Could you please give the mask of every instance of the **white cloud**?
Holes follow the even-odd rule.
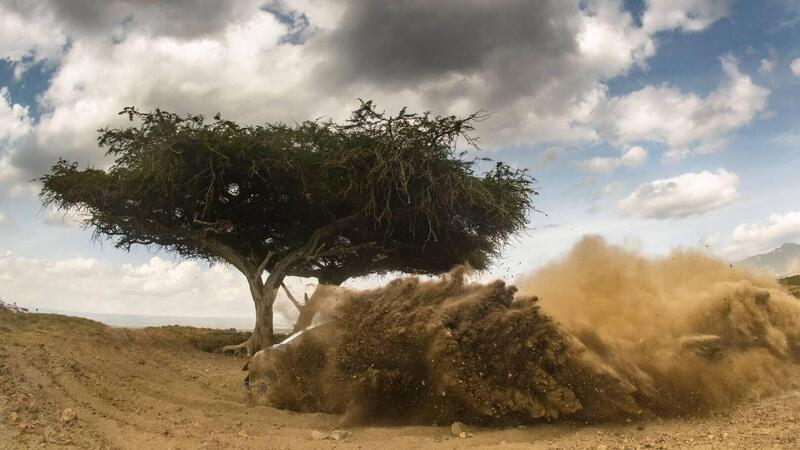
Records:
[[[623,187],[623,183],[616,181],[615,182],[611,182],[605,185],[602,191],[602,196],[608,196],[613,195],[620,191]]]
[[[6,186],[39,176],[60,156],[86,163],[105,164],[101,153],[95,149],[96,128],[119,124],[118,110],[129,105],[211,115],[220,112],[227,118],[249,122],[272,120],[291,121],[323,116],[341,119],[349,113],[358,97],[374,99],[388,111],[406,107],[461,115],[483,109],[495,112],[478,129],[486,148],[508,144],[605,139],[595,119],[608,101],[606,81],[646,62],[656,51],[655,33],[672,29],[698,31],[726,14],[723,1],[649,2],[644,28],[637,25],[620,0],[603,0],[581,3],[550,1],[532,6],[523,0],[488,10],[482,1],[470,1],[456,8],[443,3],[424,8],[443,8],[484,30],[460,29],[445,15],[425,14],[424,31],[447,38],[445,43],[433,39],[417,47],[397,40],[401,53],[381,51],[387,43],[370,37],[377,31],[392,37],[407,30],[406,15],[419,12],[413,1],[395,9],[380,3],[302,1],[290,4],[299,10],[291,12],[284,3],[276,15],[259,8],[263,2],[212,2],[200,7],[190,2],[152,3],[106,2],[99,6],[93,2],[77,0],[68,7],[62,2],[7,3],[1,17],[10,30],[27,29],[26,39],[0,39],[0,55],[18,62],[27,55],[59,66],[41,101],[42,117],[0,160],[0,183]],[[446,44],[454,40],[462,49],[462,34],[475,44],[475,53],[456,60],[436,57],[436,52],[453,57]],[[404,79],[371,56],[402,57]],[[348,64],[349,58],[361,58],[374,66]],[[528,19],[519,20],[523,10],[542,27],[533,27]],[[383,19],[379,31],[367,14]],[[305,45],[292,45],[293,35]],[[652,139],[652,131],[636,135]]]
[[[596,157],[589,159],[577,162],[577,166],[583,170],[596,173],[608,173],[614,170],[618,166],[617,162],[617,158],[607,157]]]
[[[758,71],[762,74],[767,75],[773,73],[776,65],[776,60],[772,57],[767,58],[763,58],[760,63]]]
[[[631,167],[637,167],[642,165],[646,162],[648,154],[646,150],[639,146],[632,146],[625,151],[620,157],[596,157],[578,162],[577,166],[583,170],[596,173],[610,173],[620,166]]]
[[[618,203],[619,210],[623,215],[632,217],[661,219],[672,218],[682,218],[694,215],[699,215],[728,205],[738,197],[737,189],[739,180],[737,175],[724,169],[720,169],[715,173],[705,171],[698,173],[688,173],[672,178],[657,180],[640,185],[629,195]]]
[[[647,0],[647,8],[642,19],[644,29],[653,32],[680,28],[687,31],[701,31],[717,20],[727,15],[731,1],[727,0]]]
[[[800,211],[793,211],[780,214],[771,214],[765,223],[745,224],[741,224],[736,227],[732,235],[732,239],[739,245],[751,252],[768,250],[787,242],[800,242]]]
[[[25,139],[29,138],[34,126],[29,116],[29,108],[18,104],[12,104],[6,87],[0,87],[0,198],[7,196],[16,196],[23,192],[29,192],[31,185],[25,184],[27,180],[23,171],[14,161],[15,155],[19,154],[19,146]]]
[[[792,71],[794,75],[800,77],[800,58],[797,58],[792,61],[790,66]]]
[[[664,158],[671,160],[679,160],[691,155],[712,152],[721,146],[730,132],[750,122],[756,114],[764,109],[769,91],[753,83],[750,77],[740,72],[733,56],[720,58],[725,78],[721,85],[705,97],[683,92],[677,88],[666,84],[659,86],[648,86],[623,96],[611,99],[595,111],[594,120],[601,136],[618,145],[646,141],[665,143],[669,148]]]
[[[57,21],[51,10],[45,5],[38,2],[16,2],[18,7],[22,5],[22,9],[12,8],[10,2],[0,2],[0,59],[4,59],[14,62],[19,62],[28,57],[34,61],[54,60],[60,58],[67,40],[62,27]]]
[[[2,212],[0,212],[0,227],[2,227],[6,226],[10,224],[10,220],[6,214]]]
[[[10,98],[7,87],[0,87],[0,149],[2,149],[2,145],[6,142],[17,139],[27,133],[31,130],[31,121],[28,112],[30,108],[17,104],[12,104]]]

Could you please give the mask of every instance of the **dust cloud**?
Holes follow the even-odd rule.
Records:
[[[457,268],[440,279],[425,281],[412,277],[395,280],[383,288],[366,291],[336,290],[328,325],[316,329],[276,357],[277,380],[266,393],[272,405],[302,411],[321,411],[342,414],[349,423],[386,420],[415,423],[445,423],[455,420],[492,424],[529,423],[546,420],[616,420],[633,417],[696,414],[726,407],[738,401],[774,393],[788,387],[800,358],[800,303],[766,275],[753,274],[694,251],[679,250],[664,258],[648,259],[594,237],[586,237],[563,258],[517,280],[519,290],[500,281],[484,284],[467,282],[467,268]]]
[[[748,272],[693,250],[677,250],[667,257],[650,259],[608,244],[596,236],[581,240],[567,256],[530,275],[522,276],[517,282],[521,294],[538,294],[542,308],[575,340],[579,356],[634,388],[630,397],[646,412],[664,415],[695,413],[726,406],[745,398],[767,395],[787,387],[796,363],[800,362],[800,302],[788,294],[768,275]]]

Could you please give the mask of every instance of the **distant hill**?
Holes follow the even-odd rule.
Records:
[[[767,253],[751,256],[735,263],[736,264],[766,271],[778,276],[786,276],[800,274],[800,244],[794,243],[786,243],[777,248]]]
[[[780,279],[779,281],[782,285],[786,286],[790,293],[799,298],[800,298],[800,275],[792,276]]]

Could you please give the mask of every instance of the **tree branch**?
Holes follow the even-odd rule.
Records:
[[[303,307],[295,298],[291,293],[287,287],[284,282],[281,282],[281,287],[283,288],[289,299],[299,311],[302,311]]]
[[[246,258],[241,255],[233,248],[215,239],[204,237],[198,241],[210,249],[218,256],[231,264],[248,278],[249,278],[255,274],[257,268]]]
[[[357,222],[361,218],[357,213],[332,222],[315,230],[306,244],[285,256],[272,267],[264,285],[264,290],[274,289],[278,289],[280,284],[285,277],[288,270],[298,261],[303,259],[309,260],[316,251],[321,250],[320,243],[324,244],[323,241],[332,237],[343,227],[349,226]]]
[[[274,251],[270,251],[258,266],[256,269],[256,271],[255,275],[260,278],[262,273],[263,273],[269,263],[274,255]]]
[[[220,233],[230,231],[233,226],[231,222],[226,220],[220,221],[211,222],[203,221],[198,219],[194,219],[193,223],[204,226],[203,231],[206,233],[211,232],[216,233]]]

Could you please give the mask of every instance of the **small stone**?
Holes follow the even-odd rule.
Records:
[[[645,429],[645,426],[641,424],[637,426],[637,430],[642,431]]]
[[[450,427],[451,433],[455,436],[460,436],[461,433],[465,431],[463,423],[459,422],[453,422]]]
[[[327,434],[317,430],[312,430],[311,435],[312,439],[317,440],[324,440],[326,439],[328,435]]]
[[[465,438],[467,437],[467,433],[465,432],[460,432],[458,435],[459,438]]]
[[[346,439],[350,434],[348,431],[342,430],[333,430],[329,435],[330,438],[337,441]]]
[[[12,423],[12,424],[17,422],[18,420],[18,414],[15,412],[11,412],[9,415],[9,422]]]
[[[61,412],[61,418],[62,422],[67,423],[71,423],[78,419],[77,413],[71,408],[67,408]]]
[[[242,429],[237,433],[240,437],[247,438],[248,436],[246,430]]]

